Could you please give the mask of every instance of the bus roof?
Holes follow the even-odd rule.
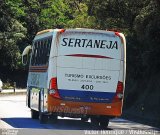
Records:
[[[55,29],[47,29],[45,30],[40,31],[35,35],[39,35],[49,32],[51,32]]]

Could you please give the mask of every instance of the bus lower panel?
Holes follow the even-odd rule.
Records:
[[[97,103],[83,102],[79,102],[65,101],[48,96],[48,112],[52,113],[56,113],[60,115],[65,115],[65,114],[69,115],[78,116],[93,115],[103,115],[107,116],[116,117],[121,116],[122,112],[122,105],[123,101],[112,103]]]

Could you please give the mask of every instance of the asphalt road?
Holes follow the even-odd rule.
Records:
[[[40,124],[39,120],[35,120],[31,119],[30,110],[30,109],[26,107],[25,102],[25,95],[2,95],[4,96],[0,96],[0,135],[30,135],[34,134],[43,135],[43,134],[48,135],[57,134],[55,135],[80,134],[84,134],[88,135],[93,134],[99,135],[98,134],[104,135],[113,134],[145,134],[156,135],[160,134],[160,129],[155,128],[150,126],[144,125],[130,121],[118,118],[114,119],[111,120],[109,124],[108,129],[104,131],[102,130],[98,127],[94,127],[90,122],[91,121],[85,122],[80,121],[80,119],[76,119],[66,118],[68,117],[63,118],[59,117],[57,123],[41,124]]]

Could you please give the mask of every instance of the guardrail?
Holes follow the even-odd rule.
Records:
[[[0,92],[0,96],[3,95],[7,95],[14,94],[16,95],[19,94],[17,95],[26,94],[27,90],[28,89],[19,89],[13,88],[15,89],[4,89]]]

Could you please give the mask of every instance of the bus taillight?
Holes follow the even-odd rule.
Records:
[[[118,81],[116,92],[116,93],[114,97],[113,102],[118,102],[122,100],[123,98],[123,82]]]
[[[49,93],[52,97],[57,98],[61,99],[60,98],[60,96],[58,92],[57,82],[57,78],[52,78],[50,81],[50,86]]]

